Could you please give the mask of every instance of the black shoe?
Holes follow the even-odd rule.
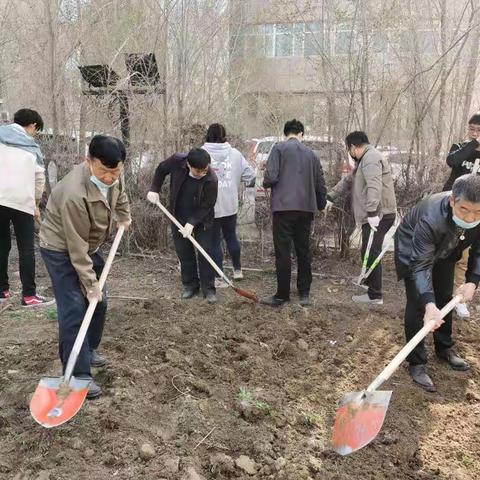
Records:
[[[450,349],[446,349],[441,351],[436,352],[437,357],[442,360],[448,362],[452,369],[459,371],[468,371],[471,367],[465,360],[458,356],[454,350]]]
[[[91,376],[87,375],[77,375],[76,378],[82,379],[86,379],[90,380],[90,383],[88,388],[88,392],[86,398],[90,400],[98,398],[102,395],[102,390],[100,386],[95,383]]]
[[[299,304],[304,307],[311,306],[313,303],[310,297],[309,293],[299,293]]]
[[[185,288],[181,295],[181,299],[183,300],[187,300],[192,298],[196,296],[199,290],[198,288]]]
[[[90,352],[90,365],[93,367],[97,368],[105,366],[107,362],[105,358],[97,353],[95,349]]]
[[[436,392],[436,388],[433,382],[427,373],[426,366],[424,363],[419,365],[409,365],[409,372],[411,377],[414,382],[425,390],[429,392]]]
[[[283,305],[289,301],[284,299],[279,298],[274,295],[271,297],[267,297],[260,300],[260,303],[266,305],[274,307],[279,307]]]
[[[206,299],[209,304],[213,304],[217,303],[217,298],[215,292],[210,291],[206,293],[205,296]]]

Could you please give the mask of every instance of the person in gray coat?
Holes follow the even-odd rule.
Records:
[[[348,152],[355,162],[355,167],[351,174],[340,181],[327,196],[328,201],[333,201],[338,197],[346,194],[345,190],[351,185],[352,206],[356,223],[362,230],[362,239],[361,254],[364,259],[369,237],[373,230],[374,234],[367,265],[367,270],[381,252],[384,237],[394,223],[396,214],[396,200],[392,175],[389,163],[380,152],[370,145],[366,132],[356,131],[347,135],[345,142]],[[367,294],[353,296],[352,300],[357,303],[376,304],[383,304],[382,279],[382,267],[380,262],[365,281],[368,290]]]
[[[261,300],[261,303],[273,306],[280,306],[290,300],[291,262],[291,246],[293,241],[298,262],[297,287],[301,305],[307,306],[311,303],[309,297],[312,278],[311,269],[311,254],[310,243],[311,225],[316,212],[326,207],[326,191],[323,172],[320,161],[312,150],[303,145],[304,125],[295,119],[285,123],[284,132],[287,141],[277,143],[271,150],[267,163],[263,186],[272,190],[271,205],[273,216],[273,239],[276,259],[277,291],[273,296]]]

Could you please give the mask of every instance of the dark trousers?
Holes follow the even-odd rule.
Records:
[[[226,243],[227,249],[231,257],[234,270],[241,270],[241,263],[240,258],[241,248],[236,233],[237,217],[236,213],[235,215],[218,218],[215,219],[213,230],[213,236],[212,255],[216,264],[223,270],[223,256],[222,235]]]
[[[4,291],[9,290],[8,267],[8,263],[9,253],[11,249],[10,223],[13,224],[19,255],[19,269],[23,296],[32,296],[36,294],[35,273],[34,236],[34,216],[30,214],[6,207],[0,205],[0,291]]]
[[[57,306],[57,313],[59,328],[59,353],[63,368],[65,370],[68,359],[88,306],[88,301],[82,291],[78,275],[70,260],[68,253],[58,252],[41,248],[41,255],[44,261],[51,279]],[[73,372],[75,375],[82,374],[91,375],[90,368],[90,359],[91,351],[96,349],[99,345],[102,337],[107,308],[107,292],[105,287],[103,293],[103,301],[98,304],[93,315],[86,337],[81,349]],[[91,257],[97,278],[101,275],[104,265],[103,259],[99,253],[94,253]]]
[[[451,299],[453,294],[455,262],[444,260],[436,263],[433,268],[432,278],[436,304],[439,309],[443,308]],[[425,309],[416,290],[414,282],[411,278],[405,278],[405,284],[407,301],[405,311],[405,330],[406,340],[409,341],[424,325],[423,319],[425,313]],[[433,333],[435,348],[437,352],[450,348],[454,345],[452,337],[452,311],[444,319],[444,323]],[[412,352],[406,359],[411,364],[427,364],[427,354],[424,342],[423,340]]]
[[[215,278],[214,271],[210,265],[200,253],[196,252],[195,248],[190,240],[182,236],[175,225],[172,225],[172,233],[176,252],[181,264],[181,275],[182,283],[185,288],[198,289],[200,286],[204,295],[210,291],[215,292]],[[195,227],[193,235],[196,240],[211,257],[212,249],[213,228],[205,229],[202,227]],[[197,255],[198,257],[198,267],[197,264]]]
[[[309,294],[312,279],[311,266],[311,257],[310,240],[311,226],[313,218],[313,213],[298,211],[285,211],[273,213],[273,238],[276,261],[277,287],[276,297],[286,300],[290,299],[291,263],[291,247],[293,242],[297,259],[297,287],[299,294]]]
[[[396,218],[393,215],[382,218],[378,227],[374,235],[367,265],[367,271],[373,262],[374,262],[381,252],[384,239],[386,234],[392,226]],[[365,281],[364,284],[368,286],[368,294],[370,299],[377,299],[382,298],[383,294],[382,289],[382,266],[380,262]],[[361,256],[363,261],[365,254],[371,229],[370,225],[367,223],[362,225],[362,237]]]

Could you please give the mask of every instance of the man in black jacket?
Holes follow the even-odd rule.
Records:
[[[457,355],[452,348],[454,344],[452,337],[452,317],[450,312],[442,321],[440,309],[452,299],[454,287],[454,273],[455,265],[464,250],[470,247],[468,266],[463,283],[454,293],[462,295],[464,301],[471,301],[480,279],[480,175],[464,175],[454,182],[452,192],[439,193],[421,201],[405,217],[398,229],[395,238],[395,260],[398,278],[404,280],[407,299],[405,311],[405,334],[408,342],[422,327],[424,322],[434,321],[436,325],[434,333],[435,354],[456,370],[469,370],[469,364]],[[409,371],[413,381],[428,391],[437,391],[426,370],[427,354],[423,340],[408,357]]]
[[[480,135],[480,113],[476,113],[470,118],[468,124],[468,141],[453,144],[447,157],[447,165],[451,168],[451,172],[443,190],[447,191],[451,190],[454,182],[460,176],[471,173],[479,174],[480,158],[480,144],[477,139]],[[467,267],[468,250],[465,250],[459,262],[457,263],[455,271],[455,286],[460,286]],[[455,308],[457,315],[467,319],[470,315],[469,311],[465,303],[460,303]]]
[[[197,256],[193,245],[187,237],[192,234],[207,253],[211,254],[214,217],[214,207],[216,202],[218,190],[218,180],[210,165],[211,157],[205,150],[197,148],[192,150],[187,154],[176,154],[159,164],[156,170],[150,191],[147,196],[148,200],[155,204],[159,202],[159,193],[166,176],[170,174],[170,211],[184,227],[179,231],[172,223],[172,233],[176,252],[180,261],[182,282],[184,289],[181,299],[192,299],[198,292],[201,286],[203,294],[209,303],[217,303],[214,279],[214,271],[200,253],[198,257],[198,271],[197,267]]]
[[[295,119],[286,123],[284,127],[286,141],[275,144],[268,158],[263,186],[272,190],[273,237],[276,258],[277,292],[271,297],[263,299],[261,303],[273,306],[280,306],[290,300],[291,260],[291,247],[293,242],[296,252],[298,265],[297,286],[301,306],[306,306],[310,304],[309,294],[312,281],[310,239],[311,225],[316,211],[325,209],[326,203],[326,191],[322,167],[319,160],[313,151],[302,144],[304,125]]]

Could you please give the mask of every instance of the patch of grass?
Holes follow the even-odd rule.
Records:
[[[57,320],[57,309],[55,308],[49,308],[46,312],[46,316],[48,320]]]
[[[253,395],[247,388],[242,386],[239,390],[239,392],[237,395],[237,399],[242,402],[248,403],[255,408],[269,415],[272,413],[272,409],[271,405],[266,402],[261,401],[256,399]]]
[[[23,318],[25,318],[24,312],[16,311],[14,311],[10,313],[9,317],[13,320],[20,320]]]
[[[239,392],[237,395],[237,399],[240,401],[244,401],[250,403],[251,403],[253,398],[252,394],[247,388],[242,386],[241,388],[240,386]]]
[[[464,454],[461,461],[464,466],[468,468],[469,468],[473,466],[475,462],[473,458],[466,454]]]
[[[302,410],[301,414],[302,414],[303,421],[307,427],[312,428],[317,427],[318,425],[321,421],[321,417],[320,415],[313,412],[303,412]]]

